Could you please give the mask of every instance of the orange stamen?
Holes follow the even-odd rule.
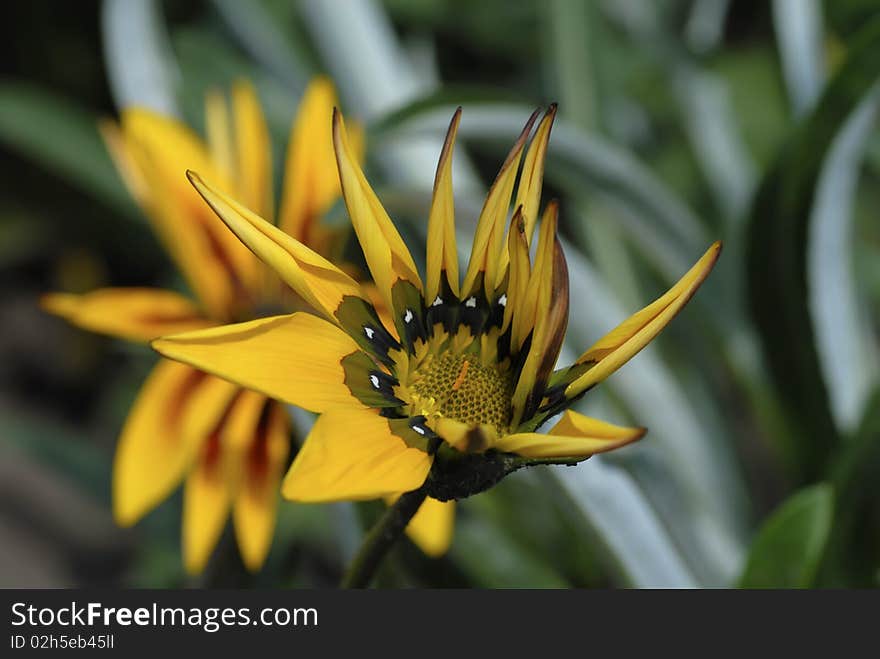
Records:
[[[456,391],[460,388],[464,381],[466,377],[467,372],[469,365],[469,361],[465,360],[462,365],[461,369],[455,381],[452,386],[452,390]]]

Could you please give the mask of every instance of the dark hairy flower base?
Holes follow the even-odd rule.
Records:
[[[448,501],[462,499],[485,491],[513,472],[525,467],[550,464],[563,465],[573,465],[583,461],[578,459],[562,460],[545,460],[527,459],[513,454],[503,453],[491,450],[481,454],[464,454],[452,449],[442,448],[437,452],[431,471],[424,485],[427,495],[440,501]]]

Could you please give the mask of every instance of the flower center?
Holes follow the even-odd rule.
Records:
[[[413,413],[435,418],[440,416],[454,419],[469,424],[491,424],[501,433],[505,432],[509,423],[512,389],[512,383],[508,371],[481,364],[479,355],[470,354],[443,354],[428,356],[413,376],[411,385]]]

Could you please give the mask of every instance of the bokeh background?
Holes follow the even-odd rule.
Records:
[[[394,551],[376,581],[380,586],[549,587],[875,587],[880,585],[880,354],[880,133],[877,121],[880,67],[880,3],[872,0],[606,0],[453,0],[166,0],[7,3],[5,11],[0,99],[0,586],[333,586],[378,508],[370,505],[281,505],[279,528],[266,568],[255,576],[244,571],[228,530],[205,575],[189,578],[181,568],[179,493],[130,530],[115,528],[110,511],[110,468],[115,441],[129,406],[156,356],[147,349],[83,332],[40,311],[36,300],[47,290],[82,292],[107,285],[183,286],[118,177],[97,132],[96,122],[136,103],[173,113],[200,129],[204,94],[244,76],[253,81],[265,106],[280,163],[292,114],[309,77],[321,71],[333,77],[347,113],[366,123],[369,175],[414,245],[422,239],[434,167],[453,107],[464,105],[456,178],[459,229],[469,236],[487,185],[533,107],[558,100],[561,113],[550,144],[545,198],[559,197],[572,282],[569,358],[666,289],[717,238],[726,242],[719,265],[695,298],[655,343],[586,398],[581,411],[650,429],[642,443],[572,468],[539,468],[514,474],[492,490],[462,503],[451,553],[430,561],[406,540]]]

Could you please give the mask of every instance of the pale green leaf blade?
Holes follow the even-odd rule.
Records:
[[[831,528],[833,513],[833,491],[830,485],[822,483],[802,490],[782,504],[763,525],[753,543],[747,564],[740,581],[741,588],[806,588],[813,584]]]

